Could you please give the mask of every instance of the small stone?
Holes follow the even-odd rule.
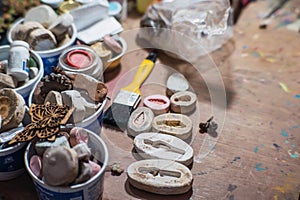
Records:
[[[125,170],[121,168],[120,164],[114,163],[111,167],[111,171],[112,175],[117,175],[117,176],[121,175],[124,171]]]
[[[73,147],[72,147],[77,153],[79,160],[81,160],[88,161],[91,155],[91,151],[87,144],[85,143],[80,143],[78,144]]]
[[[92,161],[89,161],[89,164],[92,170],[92,176],[94,176],[101,170],[101,166],[98,164]]]
[[[104,43],[102,42],[97,42],[92,45],[91,46],[92,50],[93,48],[94,50],[100,58],[101,59],[103,63],[105,63],[112,58],[112,51],[111,51],[105,47]]]
[[[72,122],[75,123],[82,122],[82,121],[85,117],[85,109],[84,104],[82,100],[82,98],[79,92],[75,90],[68,90],[61,92],[61,93],[63,101],[64,104],[69,106],[70,107],[74,107],[75,109],[73,112],[71,119]]]
[[[13,90],[16,86],[14,82],[14,80],[12,76],[2,73],[0,73],[0,89],[7,88],[13,88]]]
[[[63,101],[61,93],[57,91],[50,91],[47,95],[44,101],[45,105],[48,102],[52,104],[56,104],[60,106],[63,106]]]
[[[31,47],[36,51],[44,51],[56,48],[57,42],[55,37],[52,32],[46,29],[33,29],[35,30],[31,31],[27,39],[26,40]]]
[[[51,24],[50,25],[48,29],[49,30],[53,33],[58,40],[59,41],[60,41],[65,38],[65,35],[71,26],[73,22],[73,18],[71,14],[67,13],[65,13],[61,15]]]
[[[172,96],[174,93],[182,91],[187,91],[189,88],[189,84],[188,82],[182,74],[178,73],[174,73],[168,78],[167,83],[167,89],[166,93],[168,97]]]
[[[44,26],[46,28],[56,20],[58,16],[57,15],[55,11],[50,6],[46,5],[39,5],[28,10],[24,18],[24,22],[26,22],[33,21],[38,22]]]
[[[61,186],[68,185],[74,181],[78,175],[79,170],[78,159],[76,151],[70,148],[68,148],[64,146],[57,146],[59,147],[48,148],[45,152],[43,156],[43,161],[42,159],[43,166],[42,170],[43,170],[44,179],[45,183],[51,186]]]
[[[83,128],[77,127],[73,127],[75,128],[72,128],[70,132],[70,136],[69,140],[71,147],[77,146],[75,145],[82,143],[86,143],[87,145],[88,141],[88,133]]]
[[[29,68],[29,78],[31,79],[35,78],[38,74],[39,70],[37,67],[33,67]]]
[[[22,24],[18,24],[12,31],[12,39],[15,40],[21,40],[26,41],[31,32],[32,31],[39,28],[41,29],[45,28],[39,22],[31,21],[27,21],[29,22],[25,22]]]
[[[48,148],[60,146],[64,146],[70,148],[70,146],[68,140],[65,136],[60,136],[62,137],[56,137],[55,141],[53,142],[45,141],[41,142],[41,141],[36,142],[35,147],[35,149],[37,153],[37,155],[42,156],[43,156],[44,153]]]
[[[122,51],[122,47],[117,41],[117,40],[109,35],[105,35],[107,36],[104,36],[104,43],[112,50],[116,53],[121,53]]]
[[[92,77],[84,74],[78,73],[80,74],[77,74],[74,81],[73,82],[73,89],[79,90],[83,90],[87,92],[90,99],[96,103],[101,102],[103,102],[106,97],[108,91],[106,86],[103,82],[99,81]]]
[[[90,165],[89,163],[84,162],[80,162],[80,169],[79,174],[75,181],[74,180],[74,184],[77,184],[82,183],[90,179],[93,175],[93,170]]]
[[[40,178],[42,177],[42,164],[41,157],[37,155],[33,155],[30,159],[30,168],[34,175],[35,175]]]

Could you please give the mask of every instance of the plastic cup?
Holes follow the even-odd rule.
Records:
[[[25,165],[26,169],[31,177],[40,200],[47,200],[51,199],[55,200],[76,199],[94,200],[102,198],[105,169],[108,163],[108,151],[106,145],[102,139],[97,135],[91,131],[86,130],[88,134],[89,140],[88,145],[91,149],[91,151],[95,158],[102,163],[101,170],[89,180],[83,183],[70,186],[64,186],[56,187],[50,186],[44,183],[44,181],[40,179],[31,171],[29,163],[31,156],[36,154],[35,153],[34,147],[32,142],[29,143],[26,149],[24,156]]]

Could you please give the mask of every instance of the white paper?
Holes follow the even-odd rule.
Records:
[[[120,33],[123,29],[122,25],[113,17],[109,17],[109,18],[104,19],[91,26],[86,29],[82,30],[83,31],[78,32],[77,38],[87,44],[91,44],[94,42],[102,40],[105,35],[112,35]]]

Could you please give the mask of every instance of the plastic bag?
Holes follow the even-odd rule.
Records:
[[[232,11],[228,0],[188,0],[184,1],[180,0],[176,0],[172,1],[164,1],[160,3],[153,4],[147,11],[140,23],[141,28],[138,35],[140,39],[144,39],[156,48],[171,52],[171,54],[177,58],[184,59],[193,62],[198,58],[221,47],[233,34],[233,26]]]

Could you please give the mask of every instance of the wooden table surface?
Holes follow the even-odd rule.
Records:
[[[143,97],[155,93],[165,94],[166,81],[170,73],[177,71],[185,76],[198,97],[198,103],[196,111],[190,115],[193,121],[193,136],[190,143],[194,150],[194,161],[191,168],[194,178],[193,189],[186,194],[174,196],[161,196],[141,191],[130,186],[127,180],[126,169],[128,165],[137,160],[133,151],[133,140],[126,133],[103,127],[101,134],[109,149],[109,164],[119,163],[126,171],[119,176],[112,176],[110,172],[106,172],[105,177],[103,199],[111,200],[130,199],[191,199],[195,200],[208,199],[279,199],[298,199],[300,188],[300,81],[300,34],[286,29],[286,20],[294,17],[293,12],[289,12],[298,2],[294,0],[285,7],[286,11],[281,11],[273,18],[267,29],[259,29],[259,16],[269,11],[269,6],[265,1],[251,2],[244,11],[234,29],[234,37],[221,48],[211,54],[212,61],[207,56],[201,62],[201,66],[215,64],[217,71],[221,73],[221,83],[213,70],[202,70],[195,66],[172,58],[161,52],[157,64],[148,78],[141,88]],[[147,55],[148,51],[129,42],[129,50],[122,59],[120,68],[105,73],[105,81],[109,89],[109,96],[113,98],[120,88],[130,82],[139,64]],[[36,193],[29,177],[26,173],[20,177],[10,181],[0,182],[0,199],[37,199]],[[121,34],[126,39],[132,39],[137,32],[135,28],[139,27],[140,15],[130,15],[123,25],[126,31]],[[211,115],[219,125],[218,135],[199,134],[198,122],[206,121]],[[226,90],[223,94],[223,83]]]

